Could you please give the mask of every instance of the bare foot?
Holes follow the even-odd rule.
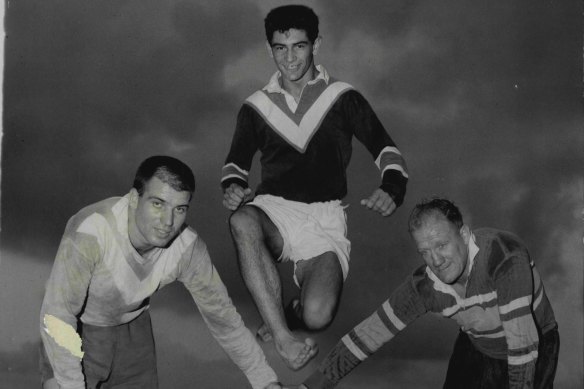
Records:
[[[268,327],[265,323],[262,323],[262,324],[259,328],[256,333],[256,337],[262,341],[265,342],[269,342],[273,340],[273,337],[271,332]]]
[[[281,357],[290,369],[294,370],[298,370],[305,366],[318,352],[318,347],[315,341],[311,338],[306,338],[303,342],[292,336],[280,342],[275,341],[276,349]]]

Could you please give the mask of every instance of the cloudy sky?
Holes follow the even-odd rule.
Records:
[[[357,141],[349,173],[349,235],[353,243],[351,269],[338,315],[330,329],[316,336],[323,350],[314,363],[297,374],[285,370],[270,344],[263,348],[284,381],[294,383],[306,377],[338,338],[378,306],[418,262],[405,228],[408,211],[420,198],[444,194],[458,203],[471,227],[490,226],[514,231],[524,239],[541,272],[560,327],[562,345],[556,385],[563,389],[583,386],[583,276],[582,223],[583,195],[581,2],[496,0],[471,4],[466,1],[307,1],[320,16],[323,44],[317,58],[334,76],[351,83],[365,95],[406,157],[411,177],[404,205],[389,219],[374,216],[358,203],[378,185],[379,177],[371,157]],[[249,327],[256,328],[260,320],[239,276],[227,228],[228,212],[221,207],[220,170],[230,143],[237,112],[243,99],[265,83],[274,70],[264,46],[263,16],[282,1],[143,0],[21,0],[7,2],[5,13],[4,112],[2,152],[0,307],[0,380],[14,388],[31,388],[37,381],[38,313],[50,267],[67,219],[84,205],[128,191],[138,163],[151,154],[170,154],[187,162],[197,174],[198,186],[189,220],[207,242],[214,261]],[[203,388],[244,387],[244,378],[210,337],[191,299],[180,284],[163,289],[153,300],[153,317],[157,341],[161,389],[180,388],[196,382]],[[341,388],[435,388],[442,381],[457,327],[445,320],[429,317],[419,320],[346,379]],[[289,284],[285,286],[287,297],[295,291]]]

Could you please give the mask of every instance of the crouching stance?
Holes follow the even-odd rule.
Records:
[[[130,388],[153,389],[158,387],[154,341],[149,312],[150,297],[159,289],[175,280],[183,283],[193,298],[212,334],[246,376],[253,388],[280,388],[276,375],[267,363],[264,355],[251,332],[246,328],[229,297],[227,291],[211,261],[204,241],[185,221],[195,185],[193,173],[184,163],[171,157],[155,156],[145,160],[137,171],[132,189],[124,197],[113,197],[84,208],[69,220],[58,251],[48,283],[41,311],[40,327],[43,346],[41,369],[45,388],[89,389],[100,388]]]
[[[416,205],[410,217],[409,228],[418,251],[425,263],[403,282],[376,311],[342,338],[321,364],[319,368],[301,387],[312,389],[333,388],[341,379],[418,317],[431,311],[456,320],[460,328],[446,375],[444,388],[483,388],[487,389],[552,388],[558,359],[559,336],[553,311],[545,292],[542,280],[525,246],[515,234],[490,228],[482,228],[472,231],[464,223],[458,208],[448,200],[436,199]]]

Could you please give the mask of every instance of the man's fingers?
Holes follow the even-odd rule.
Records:
[[[378,188],[368,199],[361,200],[361,204],[372,210],[382,214],[382,216],[389,216],[394,211],[396,207],[394,202],[390,195]]]
[[[228,209],[233,211],[237,209],[237,205],[232,202],[231,202],[226,199],[224,199],[223,202],[224,207]]]
[[[392,214],[396,208],[396,206],[394,202],[392,201],[386,209],[386,210],[382,212],[383,217],[384,216],[388,216]]]
[[[223,204],[225,207],[233,211],[237,209],[237,208],[243,200],[243,197],[237,195],[231,191],[226,191],[224,195]]]

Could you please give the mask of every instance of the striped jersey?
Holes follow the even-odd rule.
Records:
[[[536,362],[538,355],[538,331],[543,334],[556,326],[554,315],[539,274],[524,244],[513,234],[498,230],[487,228],[475,230],[469,243],[469,263],[470,269],[465,296],[459,296],[452,287],[439,280],[426,265],[420,267],[400,285],[374,313],[354,328],[341,339],[306,383],[309,388],[331,388],[344,376],[417,318],[426,313],[435,313],[454,320],[469,337],[477,350],[492,358],[508,360],[510,388],[524,388],[528,382],[533,383]]]
[[[279,73],[274,74],[269,84],[246,99],[238,114],[236,127],[230,150],[222,170],[222,186],[225,190],[232,182],[248,188],[248,177],[254,155],[259,150],[261,154],[261,180],[255,194],[268,194],[282,197],[289,200],[309,203],[342,199],[347,194],[346,172],[351,156],[353,135],[362,142],[372,155],[380,171],[382,181],[381,188],[391,195],[397,205],[402,204],[408,177],[407,168],[400,152],[363,96],[349,84],[330,78],[324,67],[318,66],[319,75],[306,85],[297,104],[290,95],[281,88],[279,82]]]
[[[205,243],[193,229],[185,225],[180,234],[166,248],[155,248],[141,256],[131,244],[128,233],[128,210],[129,196],[110,198],[84,208],[69,220],[57,253],[41,309],[41,337],[56,378],[61,388],[85,388],[80,357],[59,344],[56,334],[49,334],[46,320],[47,316],[56,318],[67,327],[77,330],[77,320],[90,325],[104,327],[120,325],[132,321],[148,308],[151,295],[164,286],[175,281],[183,283],[193,298],[211,333],[232,359],[246,375],[254,388],[263,388],[269,383],[278,379],[268,364],[262,351],[251,332],[247,329],[228,295],[227,291],[211,261]]]

